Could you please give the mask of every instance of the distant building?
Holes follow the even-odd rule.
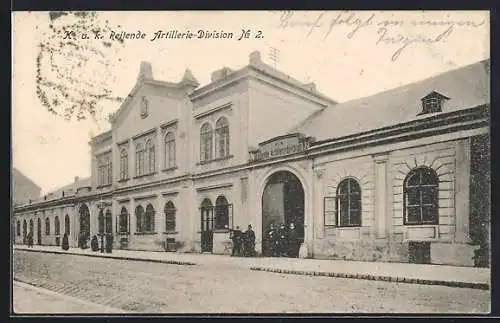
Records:
[[[257,52],[250,54],[249,65],[235,71],[225,67],[213,72],[211,82],[201,88],[189,69],[178,84],[154,80],[150,63],[142,63],[136,84],[125,101],[111,118],[111,130],[91,139],[91,177],[29,204],[16,207],[17,240],[20,244],[28,226],[36,229],[35,240],[42,244],[56,244],[61,233],[68,232],[74,247],[80,234],[91,235],[108,232],[115,235],[116,247],[137,250],[228,253],[229,229],[250,224],[255,228],[257,253],[266,252],[266,232],[271,224],[295,224],[299,232],[300,255],[313,258],[446,264],[466,266],[487,265],[489,256],[490,201],[489,144],[489,61],[479,62],[414,83],[367,97],[340,103],[318,92],[314,83],[304,84],[264,63]]]

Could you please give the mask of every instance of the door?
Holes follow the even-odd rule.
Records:
[[[213,207],[210,205],[206,205],[207,203],[201,207],[201,252],[213,252]]]

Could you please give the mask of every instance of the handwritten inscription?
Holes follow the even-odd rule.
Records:
[[[485,25],[484,19],[476,21],[472,20],[430,19],[386,19],[387,15],[382,15],[377,13],[355,12],[322,12],[315,14],[304,16],[292,11],[286,11],[281,13],[278,24],[278,29],[285,29],[290,28],[299,29],[303,29],[305,37],[310,37],[316,33],[322,34],[322,39],[325,40],[331,37],[332,33],[338,29],[344,31],[344,36],[348,39],[352,39],[361,33],[370,31],[373,35],[374,41],[377,46],[384,45],[394,45],[396,49],[391,57],[391,61],[395,61],[401,56],[402,52],[411,45],[416,43],[427,44],[445,43],[454,32],[459,28],[476,28]]]

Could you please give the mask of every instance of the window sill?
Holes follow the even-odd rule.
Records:
[[[438,223],[403,223],[404,226],[413,227],[432,227],[437,226],[440,224]]]
[[[342,226],[334,224],[325,224],[325,227],[329,228],[344,229],[355,229],[363,227],[360,225],[352,225]]]
[[[135,232],[134,235],[155,235],[158,233],[156,232]]]
[[[105,184],[96,186],[96,189],[99,189],[111,187],[112,184],[110,182],[109,184]]]
[[[173,166],[173,167],[166,168],[161,171],[164,172],[171,172],[176,170],[177,169],[179,168],[177,166]]]
[[[165,234],[173,234],[171,235],[176,234],[180,233],[177,231],[166,231],[162,233]]]
[[[117,235],[130,235],[130,232],[117,232]]]
[[[126,178],[118,180],[119,183],[125,182],[129,180],[131,178]]]
[[[152,176],[157,174],[156,170],[155,172],[145,174],[139,175],[132,177],[135,179],[146,177]]]
[[[232,155],[228,155],[223,157],[219,157],[212,159],[198,162],[197,165],[203,165],[208,164],[219,161],[227,160],[232,158],[234,156]]]

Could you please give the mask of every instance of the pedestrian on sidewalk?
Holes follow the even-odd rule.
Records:
[[[273,223],[270,223],[268,228],[265,233],[263,240],[264,245],[263,248],[263,255],[266,256],[271,256],[271,257],[275,256],[277,232],[276,231]]]
[[[248,227],[244,234],[244,256],[247,257],[253,257],[255,252],[255,234],[253,230],[251,225],[248,225]]]
[[[287,245],[287,231],[284,224],[282,222],[278,230],[278,244],[277,249],[278,256],[287,256],[287,249],[286,251]]]
[[[65,233],[62,240],[62,249],[66,251],[67,250],[69,249],[69,242],[68,235],[69,234]]]
[[[31,230],[28,234],[28,239],[27,237],[28,242],[28,246],[29,248],[33,248],[33,233]]]
[[[241,256],[242,252],[241,253],[242,236],[243,234],[239,227],[240,226],[236,226],[236,229],[232,230],[231,228],[230,233],[230,238],[232,241],[232,251],[231,256]]]
[[[95,252],[99,250],[99,246],[98,239],[96,235],[94,235],[91,240],[91,250]]]
[[[298,256],[300,244],[299,242],[298,231],[295,226],[295,225],[292,221],[289,226],[289,229],[287,235],[287,242],[288,256],[297,258]]]

